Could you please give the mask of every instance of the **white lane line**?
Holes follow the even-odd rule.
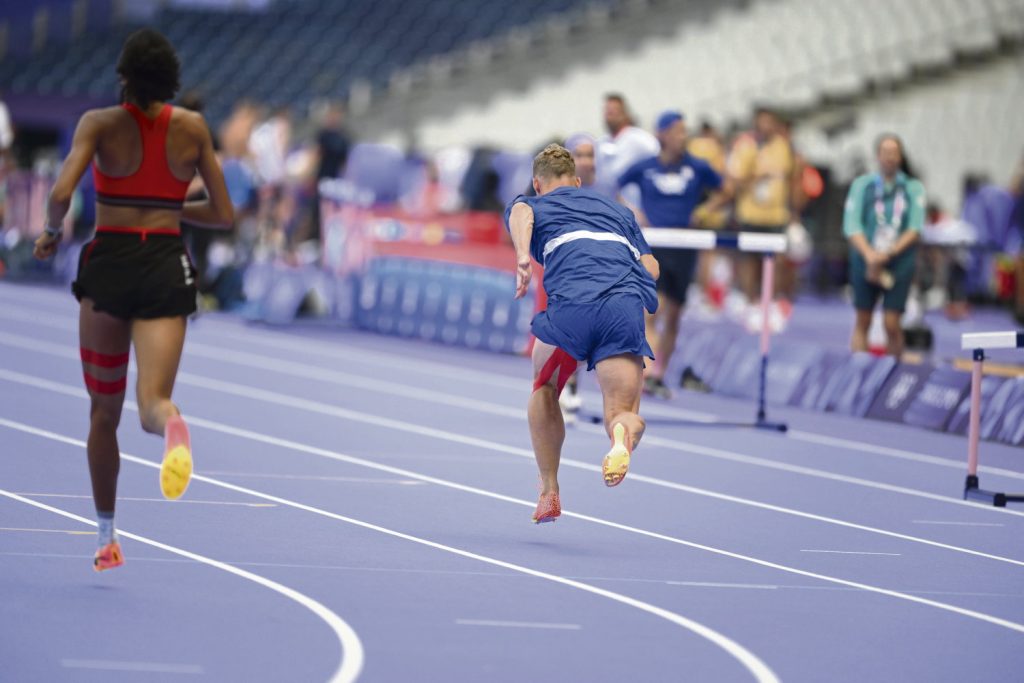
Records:
[[[1001,523],[990,523],[976,522],[954,521],[932,520],[912,520],[913,524],[930,525],[965,526],[972,527],[1004,527],[1005,525]]]
[[[714,589],[729,588],[740,589],[826,591],[856,593],[863,592],[860,588],[841,586],[825,586],[774,584],[752,584],[650,579],[645,578],[566,575],[565,578],[582,581],[618,583],[638,583]],[[259,567],[356,572],[468,576],[490,579],[508,579],[523,580],[523,576],[513,572],[449,570],[434,570],[380,567],[369,567],[240,561],[231,561],[230,564],[241,567]],[[915,595],[928,595],[960,597],[1005,598],[1024,600],[1024,594],[962,591],[921,590],[901,587],[900,592]],[[82,554],[0,551],[0,557],[6,556],[28,558],[67,559],[79,562],[92,559],[92,555]],[[173,558],[140,557],[133,554],[132,562],[167,563],[188,564],[189,560]],[[93,532],[79,532],[92,535]]]
[[[214,476],[230,476],[234,477],[288,480],[319,481],[354,483],[400,485],[410,486],[415,485],[424,485],[425,482],[407,479],[356,477],[321,475],[304,475],[261,473],[215,470],[202,470],[203,474]],[[249,504],[253,505],[266,505],[264,504]]]
[[[800,552],[807,553],[835,554],[850,555],[892,556],[901,557],[903,555],[899,553],[880,552],[862,551],[851,551],[822,549],[801,549]]]
[[[186,503],[204,505],[233,506],[257,508],[277,507],[275,505],[266,503],[251,503],[218,501],[196,500],[170,500],[163,498],[156,498],[134,497],[118,496],[117,501],[168,503],[174,504],[179,503]],[[35,498],[54,498],[77,499],[85,499],[92,500],[92,496],[87,495],[47,493],[27,492],[16,492],[20,495]]]
[[[965,462],[943,458],[885,446],[862,443],[838,437],[816,434],[800,430],[790,430],[787,434],[792,438],[805,442],[857,451],[873,455],[879,455],[957,470],[961,472],[965,471]],[[979,472],[996,475],[1019,480],[1024,480],[1024,473],[1008,469],[988,466],[979,466]]]
[[[190,424],[272,445],[279,445],[290,450],[302,452],[456,489],[473,494],[512,502],[532,508],[535,504],[455,482],[330,451],[306,444],[200,418],[189,417]],[[709,490],[643,475],[632,474],[633,479],[703,497],[860,530],[892,538],[1022,566],[1024,561],[1012,558],[947,544],[870,526],[713,492]],[[24,384],[80,398],[87,398],[86,390],[0,369],[0,379]],[[534,461],[532,452],[492,441],[463,436],[449,432],[441,432],[442,438],[483,447]],[[601,471],[597,465],[566,458],[561,461],[562,466],[594,472]],[[439,430],[420,426],[416,432],[433,437]],[[138,408],[133,401],[125,400],[125,408],[137,412]],[[402,430],[411,431],[417,426],[397,422]],[[326,410],[317,403],[311,403],[311,410]],[[377,421],[392,423],[396,421],[368,416]],[[304,399],[294,398],[300,407],[308,402]],[[588,518],[577,513],[567,513],[563,510],[563,514]],[[1002,509],[975,506],[970,509]],[[334,410],[347,415],[350,411]]]
[[[780,585],[768,584],[756,584],[734,583],[712,582],[684,581],[678,581],[670,580],[664,582],[669,585],[690,587],[713,588],[747,589],[776,590],[780,588]]]
[[[372,469],[480,495],[513,502],[533,508],[535,503],[514,498],[405,469],[390,466],[237,427],[190,416],[190,424],[270,445],[274,445]],[[642,475],[630,474],[633,480],[714,499],[867,532],[1012,564],[1024,567],[1024,561],[850,522],[720,493]],[[376,421],[399,424],[399,429],[434,437],[440,432],[440,438],[520,456],[533,462],[534,458],[532,451],[488,441],[387,419],[368,416]],[[0,380],[7,380],[83,399],[87,398],[85,391],[76,387],[0,369]],[[596,472],[600,471],[599,466],[563,457],[562,466]],[[351,411],[335,408],[326,414],[347,416]],[[305,399],[292,398],[283,405],[305,405]],[[136,403],[126,400],[124,406],[130,410],[137,411]],[[564,509],[562,513],[584,519],[593,519],[577,513],[567,513]],[[1003,509],[970,505],[971,509]],[[327,411],[319,404],[311,404],[319,407],[319,411]],[[966,503],[939,498],[944,501]],[[0,418],[0,424],[7,422]]]
[[[778,678],[762,660],[738,643],[705,625],[666,609],[615,592],[563,577],[457,548],[322,509],[200,475],[194,475],[191,479],[308,512],[421,545],[588,592],[643,611],[675,624],[715,644],[743,665],[759,683],[778,683]],[[82,448],[86,447],[85,442],[56,433],[0,418],[0,424],[27,433]],[[0,494],[94,525],[95,523],[73,514],[0,490]],[[122,452],[121,459],[158,470],[159,464]],[[172,547],[119,531],[121,537],[137,539],[168,550]],[[217,563],[227,570],[244,575],[250,574],[231,565]],[[256,580],[271,582],[255,575],[250,575]],[[278,586],[302,597],[306,597],[282,586]],[[184,555],[188,551],[171,550]],[[187,556],[202,557],[188,552]],[[984,614],[986,620],[995,619]],[[1018,627],[1024,633],[1024,624]],[[362,660],[360,649],[360,669]]]
[[[459,618],[455,620],[456,625],[491,627],[518,628],[560,630],[581,630],[581,625],[568,623],[504,621],[498,620],[466,619]]]
[[[532,451],[511,447],[494,442],[352,410],[321,402],[289,396],[280,393],[179,371],[177,379],[180,383],[251,399],[278,404],[349,420],[354,420],[387,428],[485,448],[499,452],[528,456],[533,459]],[[984,506],[958,498],[874,481],[742,454],[722,449],[686,443],[647,434],[644,443],[691,454],[781,471],[950,504],[974,510],[984,510],[990,513],[1024,517],[1024,511],[1012,510],[1006,507]],[[0,332],[0,343],[40,353],[78,360],[77,354],[67,347]],[[590,425],[578,425],[577,429],[603,435],[604,431],[601,427]],[[634,475],[631,480],[660,485],[662,480]],[[571,466],[573,461],[561,461]],[[474,401],[474,406],[484,402]],[[501,414],[496,410],[491,414]]]
[[[198,665],[118,660],[94,660],[72,659],[60,659],[62,668],[145,673],[178,674],[192,675],[204,673],[204,668]]]
[[[51,529],[29,528],[0,527],[0,531],[9,532],[23,532],[46,533],[53,533],[71,535],[95,535],[93,532],[83,531]]]
[[[213,567],[246,579],[276,592],[307,608],[327,624],[335,634],[342,652],[338,666],[329,679],[333,683],[352,683],[357,679],[363,667],[364,655],[362,644],[354,630],[339,616],[317,601],[291,588],[233,565],[139,535],[119,529],[118,534],[123,538],[130,539]],[[56,507],[0,489],[1,496],[95,527],[97,522]],[[158,469],[159,465],[147,463]],[[147,462],[137,458],[139,462]]]
[[[207,336],[218,336],[231,340],[279,350],[288,350],[300,357],[313,353],[318,356],[359,363],[374,363],[393,368],[441,377],[449,379],[456,370],[461,381],[474,381],[490,386],[499,386],[515,390],[523,390],[524,380],[499,373],[466,369],[460,366],[436,361],[420,360],[410,362],[400,355],[387,352],[375,352],[356,347],[349,348],[296,337],[289,334],[260,328],[259,333],[242,333],[223,320],[205,319],[204,323],[231,327],[231,332],[209,330],[205,325],[198,333]],[[863,443],[844,438],[791,429],[786,435],[796,440],[960,470],[964,467],[962,462],[901,449]],[[644,407],[644,413],[654,416],[709,422],[721,419],[720,415],[648,403]],[[10,305],[3,313],[7,318],[70,331],[77,331],[77,323],[67,323],[55,318],[41,317],[35,311],[17,311]],[[979,472],[1016,479],[1024,480],[1024,472],[980,464]],[[591,400],[599,401],[600,397],[595,394],[587,393]],[[19,299],[11,299],[15,303],[24,303]],[[0,295],[7,294],[0,289]]]
[[[327,511],[322,509],[200,475],[194,475],[193,479],[228,489],[369,529],[487,563],[574,586],[589,592],[595,592],[611,599],[635,606],[645,611],[651,612],[696,632],[696,628],[704,629],[714,635],[705,636],[733,655],[734,651],[714,638],[720,637],[753,658],[749,661],[734,653],[753,672],[764,663],[736,643],[698,623],[657,607],[613,593],[607,596],[603,590],[559,576],[552,575],[437,543]],[[597,524],[703,551],[757,565],[842,586],[859,589],[931,607],[1024,633],[1024,625],[994,616],[888,589],[796,568],[687,540],[634,527],[587,515],[569,512],[563,509],[563,516],[576,518]],[[52,440],[85,448],[85,442],[50,431],[0,418],[0,425]],[[532,508],[534,503],[497,493],[460,485],[453,487]],[[138,457],[121,453],[122,458],[153,468],[160,466]],[[268,443],[279,441],[274,437],[264,437]],[[197,418],[191,418],[193,424],[199,424]],[[306,447],[311,453],[320,450]]]

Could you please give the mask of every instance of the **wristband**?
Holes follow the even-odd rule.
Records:
[[[44,229],[44,233],[50,237],[59,240],[63,235],[64,230],[63,226],[58,226],[56,227],[47,225]]]

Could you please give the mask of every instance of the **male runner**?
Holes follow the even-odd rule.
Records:
[[[538,523],[554,521],[561,513],[557,473],[565,429],[558,403],[558,395],[581,361],[587,360],[588,370],[596,368],[604,400],[604,423],[613,445],[602,462],[605,485],[617,486],[627,474],[631,454],[644,433],[645,423],[638,413],[642,387],[643,358],[653,356],[644,334],[644,311],[655,311],[657,304],[656,290],[657,264],[631,212],[595,191],[581,189],[570,152],[559,145],[549,145],[533,161],[533,184],[537,197],[516,197],[505,212],[517,258],[516,298],[526,295],[532,274],[531,256],[544,265],[548,308],[535,316],[531,327],[537,339],[533,352],[535,387],[527,408],[531,435],[543,487],[533,520]]]

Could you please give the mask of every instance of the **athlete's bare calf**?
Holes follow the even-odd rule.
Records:
[[[535,390],[529,399],[528,414],[532,442],[542,482],[542,496],[560,492],[557,477],[562,445],[565,437],[565,426],[558,403],[558,393],[579,366],[574,359],[565,360],[565,354],[554,346],[537,340],[533,352]],[[609,437],[614,439],[614,426],[620,423],[626,431],[628,451],[632,451],[640,441],[645,429],[645,423],[638,413],[642,387],[642,358],[631,354],[622,354],[597,362],[596,369],[604,401],[604,424]]]

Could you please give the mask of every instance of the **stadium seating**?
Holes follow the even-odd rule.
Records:
[[[184,65],[184,86],[201,90],[208,97],[210,119],[222,118],[236,99],[245,98],[271,105],[290,105],[302,110],[314,97],[345,97],[355,81],[384,87],[396,69],[416,63],[429,63],[431,59],[528,23],[542,21],[588,4],[583,0],[521,0],[513,5],[497,0],[443,3],[420,0],[412,2],[396,0],[278,0],[267,12],[166,8],[158,12],[152,24],[167,35],[178,49]],[[124,37],[135,26],[123,26],[113,29],[87,32],[65,44],[60,40],[30,59],[13,55],[0,62],[0,91],[87,94],[100,98],[115,97],[117,90],[112,68]],[[68,3],[52,3],[63,12]]]

